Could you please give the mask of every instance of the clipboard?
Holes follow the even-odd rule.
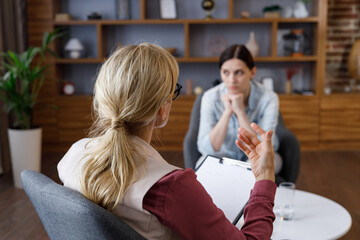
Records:
[[[197,179],[204,187],[211,197],[215,205],[222,210],[232,224],[236,225],[243,214],[243,210],[249,199],[251,191],[255,183],[255,178],[251,170],[250,163],[240,161],[228,158],[219,158],[208,154],[196,171]]]

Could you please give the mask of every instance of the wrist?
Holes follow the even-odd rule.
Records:
[[[226,118],[230,118],[233,112],[231,111],[233,110],[226,110],[223,112],[223,116],[228,117]]]
[[[247,116],[244,109],[238,109],[235,113],[235,114],[237,117],[238,118],[245,118],[243,117]]]
[[[256,181],[267,180],[271,180],[269,181],[275,182],[275,176],[274,171],[268,170],[260,174],[256,177]]]

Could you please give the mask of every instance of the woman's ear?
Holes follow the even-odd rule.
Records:
[[[166,122],[167,122],[166,119],[167,121],[166,108],[164,104],[163,106],[161,106],[158,112],[157,111],[154,127],[156,128],[160,128],[164,126],[165,126]]]
[[[164,104],[163,106],[161,106],[158,112],[158,114],[161,120],[164,121],[166,118],[166,109]]]

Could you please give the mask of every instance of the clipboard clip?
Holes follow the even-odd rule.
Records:
[[[245,162],[238,160],[233,159],[225,157],[222,158],[218,161],[222,164],[233,166],[241,167],[245,168],[250,171],[251,171],[251,164],[247,162]]]

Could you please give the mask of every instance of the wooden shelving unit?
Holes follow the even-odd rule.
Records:
[[[306,56],[302,57],[296,57],[298,58],[292,57],[258,57],[254,58],[255,62],[290,62],[288,61],[295,62],[314,62],[318,60],[319,59],[315,56]],[[53,63],[58,64],[74,64],[79,63],[77,64],[96,63],[100,63],[104,62],[105,58],[101,59],[102,58],[87,58],[73,59],[59,58],[53,60]],[[216,63],[220,60],[219,59],[218,57],[186,57],[180,58],[176,57],[177,62],[188,63],[198,63],[200,62],[205,63],[209,62],[209,63],[213,62]]]
[[[218,63],[218,57],[194,56],[191,46],[194,34],[191,30],[195,26],[205,27],[219,25],[226,27],[239,26],[268,26],[270,44],[268,55],[256,57],[254,62],[268,64],[276,63],[285,64],[291,62],[299,64],[310,64],[314,67],[311,80],[313,96],[292,95],[280,94],[280,107],[286,124],[297,136],[303,148],[308,149],[317,149],[319,145],[319,117],[320,101],[323,94],[325,71],[325,61],[327,9],[327,0],[313,0],[314,13],[310,17],[301,19],[291,18],[277,18],[273,19],[257,18],[241,19],[234,15],[234,8],[239,0],[230,0],[224,1],[228,14],[228,18],[207,20],[201,19],[184,19],[168,20],[147,18],[147,4],[152,1],[139,0],[139,19],[127,20],[74,20],[58,22],[54,21],[54,14],[60,12],[61,0],[27,0],[36,5],[28,4],[30,8],[40,7],[51,10],[46,19],[44,17],[40,18],[35,14],[29,17],[34,24],[29,26],[29,35],[39,36],[39,24],[43,26],[43,31],[50,31],[57,27],[91,27],[96,34],[96,57],[92,58],[72,59],[63,58],[50,60],[54,69],[48,78],[59,79],[63,73],[62,68],[67,65],[100,64],[107,58],[107,32],[109,27],[139,26],[144,25],[149,27],[156,26],[172,25],[181,27],[184,51],[182,55],[175,57],[180,64],[207,63]],[[37,118],[44,128],[44,148],[49,150],[64,149],[70,146],[72,142],[85,136],[85,129],[90,125],[88,120],[84,120],[85,113],[90,116],[90,105],[89,96],[62,96],[59,89],[59,84],[52,83],[45,87],[43,101],[57,104],[59,107],[56,120],[48,121]],[[168,125],[158,133],[162,143],[154,141],[155,146],[159,149],[182,150],[182,142],[187,129],[192,105],[195,98],[194,96],[183,96],[174,102],[172,112]],[[277,41],[277,31],[287,25],[296,26],[301,24],[310,25],[313,36],[313,54],[309,56],[298,57],[278,56]],[[78,110],[82,114],[77,114]]]
[[[264,18],[236,19],[213,19],[209,20],[199,19],[179,19],[173,20],[151,19],[129,20],[81,20],[59,21],[53,21],[53,27],[70,26],[93,25],[97,27],[97,36],[103,36],[104,32],[103,27],[107,26],[134,25],[167,25],[171,24],[182,25],[184,30],[184,35],[185,49],[184,57],[177,58],[178,62],[218,62],[218,57],[189,57],[190,55],[189,43],[191,37],[189,31],[189,26],[194,25],[211,25],[222,24],[226,25],[235,24],[246,24],[253,23],[264,24],[262,23],[272,24],[272,32],[271,41],[273,44],[271,48],[271,56],[259,57],[255,58],[255,62],[295,62],[318,61],[319,57],[317,55],[313,56],[291,57],[277,56],[276,35],[279,23],[312,23],[317,24],[319,21],[319,17],[311,17],[302,19],[290,18],[285,19],[279,18],[268,19]],[[99,54],[100,58],[91,60],[79,59],[78,61],[71,59],[59,59],[54,62],[60,64],[67,63],[97,63],[102,61],[106,57]],[[102,41],[97,44],[97,49],[104,49],[103,43]]]

